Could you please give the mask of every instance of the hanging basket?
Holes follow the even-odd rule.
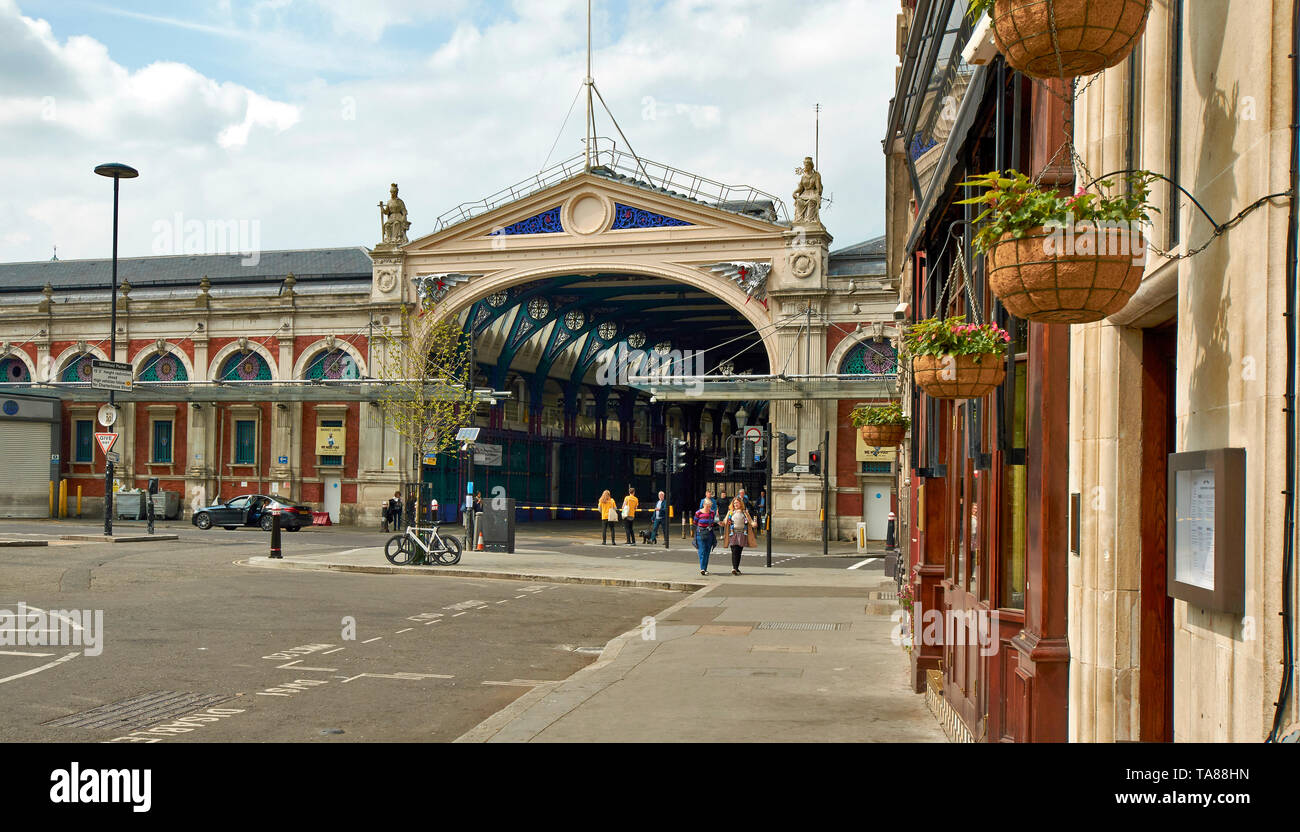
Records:
[[[1038,322],[1073,324],[1097,321],[1117,312],[1127,304],[1140,285],[1144,269],[1140,261],[1136,265],[1134,252],[1145,252],[1145,241],[1140,232],[1107,229],[1080,234],[1039,227],[1031,229],[1019,240],[1008,233],[987,253],[986,264],[989,287],[1009,312],[1018,317]]]
[[[999,49],[1013,68],[1027,75],[1044,79],[1089,75],[1116,65],[1126,58],[1143,32],[1152,4],[1151,0],[996,0],[992,13],[994,35]],[[1053,42],[1053,19],[1057,42]]]
[[[872,447],[893,447],[901,445],[906,435],[907,425],[901,424],[886,424],[882,425],[864,425],[859,428],[865,445]]]
[[[940,356],[926,355],[916,356],[913,360],[913,380],[929,397],[943,399],[959,399],[980,398],[995,390],[1002,382],[1005,376],[1005,362],[1002,356],[991,354]]]

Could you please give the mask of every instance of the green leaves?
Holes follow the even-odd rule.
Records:
[[[869,405],[861,404],[852,409],[849,414],[851,424],[855,427],[860,427],[868,425],[910,425],[910,418],[903,414],[901,402],[891,402],[884,405]]]
[[[978,20],[979,16],[987,14],[991,16],[995,0],[970,0],[967,12],[968,17],[972,20]]]
[[[973,239],[974,247],[982,253],[989,251],[1006,233],[1020,238],[1030,229],[1046,225],[1068,226],[1080,223],[1150,223],[1149,211],[1155,210],[1149,204],[1150,185],[1157,177],[1149,171],[1138,171],[1124,175],[1125,192],[1113,197],[1080,189],[1072,196],[1063,196],[1056,189],[1039,187],[1026,175],[1013,169],[973,176],[959,184],[967,187],[982,188],[983,192],[955,204],[981,204],[987,207],[973,221],[979,227]],[[1114,180],[1101,180],[1093,186],[1104,189],[1114,188]]]
[[[910,355],[1002,355],[1011,339],[1009,333],[994,324],[967,324],[964,316],[954,316],[945,319],[931,318],[920,321],[909,327],[903,336],[905,348]]]

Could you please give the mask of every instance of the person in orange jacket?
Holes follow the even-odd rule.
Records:
[[[606,545],[606,539],[607,533],[611,545],[617,545],[616,530],[615,523],[617,519],[617,504],[612,498],[609,490],[605,490],[600,497],[598,505],[600,517],[602,522],[602,545]]]
[[[626,543],[629,545],[635,545],[634,532],[633,526],[636,513],[639,507],[639,501],[635,493],[635,488],[629,487],[628,495],[623,499],[622,511],[626,533]]]

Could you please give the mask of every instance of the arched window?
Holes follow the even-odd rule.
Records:
[[[19,358],[11,356],[0,360],[0,383],[18,383],[31,381],[31,375],[25,363]]]
[[[163,382],[188,380],[188,374],[183,364],[176,355],[170,352],[151,356],[142,367],[138,376],[141,381],[158,381]]]
[[[61,382],[92,382],[92,363],[95,358],[93,354],[87,353],[73,360],[66,365],[60,377]]]
[[[235,353],[227,358],[217,376],[217,380],[228,381],[271,380],[272,376],[268,364],[260,354],[251,351],[246,353]]]
[[[351,354],[340,348],[330,351],[325,351],[316,355],[304,369],[304,379],[355,379],[360,377],[359,369]]]
[[[867,338],[850,349],[841,362],[839,370],[839,374],[891,374],[897,372],[898,358],[897,351],[888,340],[877,341],[871,338]]]

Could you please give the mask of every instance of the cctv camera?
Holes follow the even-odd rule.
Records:
[[[893,316],[895,320],[905,320],[909,310],[909,304],[905,302],[901,302],[896,308]]]

